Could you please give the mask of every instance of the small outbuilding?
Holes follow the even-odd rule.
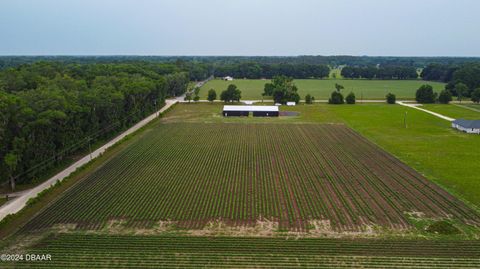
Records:
[[[452,122],[452,127],[461,131],[464,132],[472,134],[480,134],[480,120],[471,120],[457,119]]]
[[[279,110],[277,106],[252,106],[232,105],[225,105],[223,109],[223,116],[227,117],[230,116],[249,116],[250,112],[252,112],[254,117],[278,117],[279,115]]]

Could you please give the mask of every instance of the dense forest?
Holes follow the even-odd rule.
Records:
[[[468,64],[457,65],[453,65],[431,64],[424,68],[421,75],[424,80],[434,81],[438,81],[447,83],[446,89],[451,91],[454,96],[462,95],[460,96],[470,97],[472,92],[476,89],[480,89],[480,63],[466,63]]]
[[[166,97],[184,94],[189,82],[188,73],[174,64],[148,63],[143,62],[110,64],[70,64],[55,62],[39,62],[32,64],[26,64],[13,68],[7,68],[0,72],[0,176],[2,182],[16,180],[20,182],[29,182],[59,164],[66,158],[100,139],[108,138],[132,125],[162,106]]]
[[[376,67],[372,66],[364,67],[344,66],[346,67],[342,68],[341,74],[344,78],[367,79],[399,79],[397,80],[406,79],[417,79],[418,77],[416,68],[409,66],[390,66],[382,67],[384,66]]]
[[[0,69],[41,61],[53,61],[70,64],[71,63],[85,64],[94,63],[124,63],[141,61],[155,63],[166,63],[189,62],[205,64],[211,68],[226,65],[243,63],[247,62],[261,64],[297,64],[326,65],[334,67],[347,65],[348,66],[374,66],[378,65],[383,66],[409,66],[417,68],[422,68],[430,64],[435,63],[445,65],[460,65],[466,63],[480,62],[480,58],[476,57],[403,57],[385,56],[381,57],[359,56],[316,56],[306,55],[304,56],[4,56],[0,57]]]
[[[246,63],[224,65],[217,67],[214,71],[214,75],[217,77],[232,76],[238,78],[258,79],[262,78],[266,78],[270,79],[276,76],[288,76],[297,79],[320,78],[328,78],[331,69],[325,65],[301,64],[261,64],[250,62],[244,62]]]

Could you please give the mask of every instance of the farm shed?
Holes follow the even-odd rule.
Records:
[[[480,134],[480,120],[471,120],[457,119],[452,122],[452,127],[459,130],[467,133]]]
[[[279,116],[279,110],[277,106],[253,106],[231,105],[225,105],[223,109],[223,115],[226,116],[248,116],[250,112],[253,112],[253,116],[275,117]]]

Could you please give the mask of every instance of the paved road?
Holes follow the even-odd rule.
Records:
[[[0,221],[9,214],[13,214],[21,210],[26,204],[29,199],[37,196],[42,191],[54,185],[57,181],[61,181],[67,177],[77,169],[103,153],[108,149],[128,135],[136,131],[151,121],[159,116],[159,114],[163,112],[179,101],[176,100],[166,100],[166,105],[159,110],[136,124],[123,133],[118,136],[93,152],[87,155],[67,168],[41,184],[33,188],[22,193],[22,195],[0,207]]]
[[[201,87],[207,82],[212,79],[213,79],[213,76],[210,77],[205,80],[197,82],[197,85],[196,83],[195,88],[199,88]],[[183,94],[183,95],[175,97],[173,98],[179,102],[187,102],[189,101],[184,101],[185,99],[186,93]],[[203,101],[207,102],[209,101],[205,100]]]
[[[416,109],[430,114],[445,120],[450,121],[450,122],[455,120],[455,119],[445,116],[441,114],[424,109],[419,107],[419,104],[413,104],[405,103],[401,101],[396,102],[400,105]]]

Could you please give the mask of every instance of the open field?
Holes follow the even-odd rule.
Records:
[[[330,96],[331,92],[335,90],[335,83],[341,84],[346,88],[342,91],[345,95],[352,91],[355,93],[358,100],[362,99],[385,99],[386,94],[390,92],[395,93],[398,99],[414,99],[416,90],[423,84],[430,84],[438,92],[444,89],[444,83],[430,82],[418,80],[360,80],[328,79],[324,80],[304,79],[296,79],[295,83],[299,89],[300,96],[303,100],[306,94],[311,94],[318,100],[327,100]],[[216,90],[219,98],[220,92],[226,89],[230,83],[236,84],[241,91],[243,100],[261,100],[265,83],[271,82],[269,80],[257,80],[237,79],[233,81],[225,81],[217,79],[210,81],[203,86],[200,95],[202,99],[206,99],[208,90],[212,88]]]
[[[477,110],[480,112],[480,104],[459,104],[462,106],[467,107],[472,109]]]
[[[189,229],[203,229],[208,223],[217,221],[235,226],[256,226],[257,222],[265,220],[277,223],[279,229],[302,231],[325,229],[335,232],[350,231],[362,232],[371,225],[398,231],[410,229],[412,225],[407,218],[409,213],[429,219],[452,218],[464,224],[480,224],[480,215],[408,167],[343,125],[333,124],[326,125],[310,124],[197,124],[171,123],[158,125],[147,132],[142,140],[128,148],[90,176],[66,193],[24,227],[23,231],[33,231],[66,224],[73,225],[78,229],[101,229],[110,221],[123,221],[127,227],[146,228],[151,227],[160,221],[172,221],[174,226]]]
[[[52,262],[23,262],[3,264],[4,268],[63,268],[67,266],[74,268],[160,268],[171,267],[194,268],[206,267],[213,268],[261,268],[269,267],[282,268],[303,268],[308,267],[325,268],[480,268],[480,241],[452,241],[402,240],[393,241],[359,239],[355,240],[327,239],[293,239],[287,240],[280,238],[216,237],[212,238],[176,236],[117,236],[70,234],[63,234],[49,237],[29,249],[29,253],[48,253],[52,255]]]
[[[453,118],[458,119],[480,119],[480,110],[478,111],[474,111],[473,109],[469,109],[469,106],[467,106],[452,104],[444,105],[446,104],[425,104],[421,106],[423,107],[422,108]]]
[[[331,69],[330,71],[329,78],[332,79],[341,79],[342,77],[341,73],[341,69],[339,68],[334,68],[336,69]]]
[[[181,265],[185,267],[305,267],[346,268],[351,267],[386,268],[478,268],[480,263],[478,232],[479,214],[380,148],[387,150],[431,180],[440,184],[463,199],[478,205],[480,187],[475,172],[480,152],[468,150],[480,146],[480,136],[472,136],[451,130],[448,122],[419,111],[396,105],[376,104],[334,106],[322,104],[284,107],[280,110],[299,111],[300,116],[273,118],[225,118],[220,116],[221,104],[179,104],[162,118],[134,137],[102,165],[70,187],[29,221],[10,241],[18,243],[21,251],[32,253],[51,253],[55,260],[50,263],[23,262],[0,264],[6,268],[55,268],[68,266],[78,268],[140,268]],[[423,231],[435,219],[448,219],[465,233],[459,235],[439,236]],[[404,112],[408,111],[408,129],[403,126]],[[364,237],[377,237],[382,239],[368,239]]]

